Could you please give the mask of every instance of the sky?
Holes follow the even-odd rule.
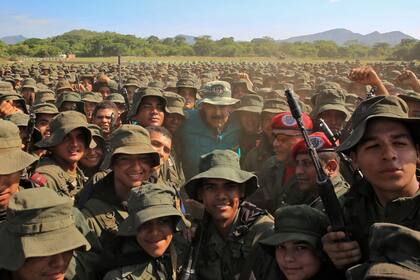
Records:
[[[401,31],[420,40],[420,0],[288,0],[209,0],[205,1],[195,0],[62,0],[22,0],[12,1],[0,0],[0,37],[14,35],[41,38],[51,37],[76,29],[86,29],[96,31],[110,31],[144,37],[154,35],[160,38],[173,37],[180,34],[196,36],[209,35],[214,39],[225,37],[233,37],[237,40],[247,40],[267,36],[277,39],[285,39],[290,37],[315,33],[337,28],[345,28],[358,33],[365,34],[375,31],[384,32]]]

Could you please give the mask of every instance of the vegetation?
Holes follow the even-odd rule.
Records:
[[[74,30],[55,37],[44,39],[31,38],[14,45],[6,45],[0,42],[0,57],[22,56],[39,57],[48,57],[72,53],[79,57],[108,57],[120,55],[127,56],[153,57],[158,56],[199,56],[222,57],[271,57],[278,58],[291,57],[296,58],[349,59],[382,59],[407,60],[420,59],[420,41],[408,39],[393,47],[386,43],[378,43],[370,47],[353,42],[349,42],[342,47],[331,41],[317,41],[313,43],[280,43],[269,37],[257,38],[250,41],[235,41],[233,37],[223,38],[219,40],[214,40],[209,36],[202,36],[195,38],[194,44],[188,44],[184,36],[160,39],[154,35],[147,38],[139,38],[133,35],[124,35],[112,32],[96,32],[85,30]]]

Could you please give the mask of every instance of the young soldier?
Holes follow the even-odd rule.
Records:
[[[368,248],[367,244],[369,228],[373,223],[384,221],[403,225],[416,230],[420,230],[420,207],[419,184],[416,174],[416,168],[419,161],[419,140],[418,127],[420,119],[408,117],[408,106],[402,99],[392,96],[377,96],[364,101],[357,107],[350,121],[353,133],[339,146],[339,151],[349,154],[355,167],[362,172],[366,180],[356,185],[352,185],[349,192],[343,197],[343,209],[346,225],[346,229],[350,234],[351,241],[343,241],[345,232],[330,232],[323,237],[323,247],[337,268],[345,268],[352,264],[366,259]]]
[[[244,198],[252,193],[258,188],[256,176],[240,169],[238,156],[231,150],[216,150],[208,154],[202,156],[199,165],[199,174],[190,179],[185,186],[187,194],[193,199],[203,203],[205,210],[203,222],[196,235],[196,241],[201,239],[201,244],[196,244],[196,248],[199,248],[196,270],[198,279],[237,279],[247,265],[252,265],[252,260],[259,259],[255,254],[258,240],[271,232],[273,227],[273,219],[264,211],[251,204],[242,202]]]

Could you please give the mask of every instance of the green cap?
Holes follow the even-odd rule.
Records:
[[[230,83],[223,81],[213,81],[207,83],[202,87],[199,94],[203,97],[199,100],[199,104],[204,103],[215,105],[233,105],[240,101],[239,100],[231,97],[231,92]]]
[[[407,91],[403,93],[405,94],[399,94],[398,97],[399,97],[405,101],[409,101],[420,102],[420,93],[413,91]]]
[[[125,101],[124,96],[119,93],[112,93],[108,95],[105,99],[106,100],[112,101],[113,103],[118,104],[125,104]]]
[[[370,119],[379,118],[385,118],[391,120],[395,120],[405,122],[403,123],[418,125],[420,121],[420,118],[410,118],[408,115],[408,107],[404,100],[395,96],[377,96],[368,99],[360,103],[353,113],[348,125],[351,134],[341,143],[337,150],[340,152],[347,152],[357,145],[364,135],[367,123]]]
[[[59,81],[58,82],[56,86],[56,91],[66,90],[68,91],[72,91],[73,89],[69,81],[64,79],[63,79]]]
[[[54,104],[48,103],[37,103],[39,104],[35,104],[32,108],[33,113],[38,114],[53,114],[55,115],[59,113],[57,108]]]
[[[12,122],[18,126],[19,127],[27,127],[29,122],[29,115],[26,114],[21,112],[17,112],[15,113],[10,115],[5,118],[7,120]]]
[[[129,77],[124,84],[124,87],[133,86],[138,88],[140,87],[139,80],[135,77]]]
[[[76,92],[67,91],[58,96],[56,103],[57,108],[59,108],[62,106],[63,102],[72,102],[81,103],[81,99],[80,94]]]
[[[22,90],[24,88],[31,88],[35,91],[37,91],[36,81],[34,79],[30,78],[27,78],[22,81],[22,87],[21,85]]]
[[[394,279],[405,280],[420,279],[420,232],[400,225],[385,223],[375,223],[370,227],[369,244],[369,259],[366,263],[352,267],[346,272],[347,279]]]
[[[175,113],[181,115],[181,116],[185,116],[184,110],[183,110],[185,102],[185,99],[181,96],[178,94],[172,92],[166,91],[162,93],[163,94],[167,101],[167,107],[170,114]]]
[[[59,195],[51,189],[45,187],[22,190],[12,196],[9,203],[5,220],[0,229],[0,246],[2,249],[0,256],[0,268],[12,271],[16,271],[23,266],[26,259],[34,257],[41,257],[50,256],[83,247],[86,251],[90,249],[90,244],[75,226],[73,214],[73,200]]]
[[[282,207],[276,210],[274,215],[275,219],[275,228],[272,235],[260,241],[261,244],[271,246],[277,246],[288,241],[303,241],[308,243],[316,250],[321,250],[321,239],[323,235],[327,233],[327,228],[329,224],[327,216],[323,212],[311,207],[307,205],[294,205]]]
[[[350,113],[346,107],[346,96],[342,91],[334,89],[325,89],[320,93],[318,93],[316,98],[312,115],[316,117],[323,112],[329,110],[334,110],[342,112],[346,115],[346,119],[350,118]]]
[[[245,196],[248,196],[254,192],[258,187],[258,181],[256,176],[252,173],[240,169],[239,159],[238,155],[234,152],[230,150],[215,150],[207,154],[201,156],[199,164],[199,173],[190,179],[185,185],[185,189],[190,198],[198,200],[198,190],[201,185],[202,179],[209,178],[228,180],[240,184],[245,183]]]
[[[103,97],[101,93],[99,92],[86,92],[82,94],[84,95],[83,96],[81,100],[84,102],[86,102],[99,103],[103,101]]]
[[[37,160],[37,158],[21,150],[22,141],[20,137],[19,128],[12,122],[0,119],[0,175],[4,175],[11,174],[24,169],[29,166]]]
[[[110,139],[111,153],[108,153],[105,160],[106,164],[105,164],[108,168],[112,161],[112,157],[117,154],[128,154],[132,155],[143,154],[150,154],[152,161],[152,167],[157,167],[160,163],[160,157],[151,144],[150,136],[147,130],[141,126],[128,124],[124,124],[119,128],[114,131],[111,135]]]
[[[130,118],[136,115],[137,115],[139,107],[141,104],[144,98],[149,97],[156,97],[160,99],[164,105],[165,109],[166,112],[169,113],[169,111],[166,106],[166,99],[163,95],[163,93],[159,88],[153,87],[149,87],[144,89],[140,92],[134,96],[133,105],[130,109],[129,113],[127,114],[127,118]]]
[[[178,88],[192,88],[197,90],[199,89],[197,84],[194,79],[190,78],[182,78],[177,81],[176,86]]]
[[[44,103],[48,102],[54,102],[55,104],[56,98],[55,94],[52,90],[48,89],[42,89],[37,92],[35,96],[34,104]]]
[[[286,100],[282,99],[266,99],[264,102],[262,110],[262,113],[266,112],[269,113],[273,113],[277,114],[282,112],[286,112],[290,111],[289,107]]]
[[[131,190],[128,200],[128,216],[119,227],[118,235],[125,236],[131,236],[136,235],[139,228],[145,223],[151,220],[163,217],[173,217],[176,219],[174,225],[177,226],[181,220],[187,228],[190,226],[190,222],[185,218],[180,209],[180,203],[174,188],[161,184],[147,184]]]
[[[92,136],[90,131],[88,128],[88,124],[85,116],[77,111],[66,111],[60,113],[53,118],[51,120],[49,125],[50,129],[50,136],[36,143],[36,146],[42,148],[46,148],[55,146],[61,143],[66,135],[72,131],[76,129],[80,128],[86,136],[86,147],[94,148],[95,146],[92,141]]]
[[[263,104],[263,99],[261,96],[253,94],[249,94],[242,96],[240,99],[239,107],[234,111],[239,112],[247,112],[260,113],[262,112]]]
[[[255,92],[252,87],[252,85],[249,80],[243,79],[236,79],[231,82],[232,88],[238,85],[245,85],[249,94],[255,94]]]

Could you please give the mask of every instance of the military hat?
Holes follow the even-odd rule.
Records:
[[[284,112],[277,114],[272,120],[272,128],[273,134],[281,134],[296,135],[300,135],[301,133],[297,122],[290,112]],[[313,128],[313,123],[311,119],[308,114],[304,113],[302,113],[302,119],[304,127],[308,130],[312,130]]]
[[[312,144],[318,153],[323,152],[334,152],[335,150],[333,145],[329,140],[327,136],[322,132],[316,132],[309,135],[309,140]],[[292,154],[292,158],[296,158],[297,154],[307,153],[308,149],[307,148],[304,140],[302,139],[295,144],[293,145],[291,153]]]
[[[116,104],[125,104],[125,101],[124,96],[119,93],[112,93],[106,97],[105,100],[107,100],[111,101]]]
[[[12,84],[9,82],[4,81],[0,81],[0,96],[5,93],[15,92],[14,91]]]
[[[36,81],[34,79],[30,78],[27,78],[23,80],[21,88],[23,89],[24,88],[31,88],[35,91],[37,91]]]
[[[161,184],[154,184],[150,183],[131,190],[127,203],[129,216],[122,223],[119,227],[118,231],[118,235],[125,236],[132,236],[136,235],[139,228],[145,223],[154,219],[165,217],[174,217],[176,220],[174,224],[176,230],[181,227],[177,227],[179,222],[183,222],[185,226],[189,227],[191,225],[180,210],[179,202],[180,203],[174,188]]]
[[[163,94],[167,101],[167,106],[168,110],[171,114],[174,113],[178,114],[185,117],[185,114],[183,108],[184,108],[185,100],[183,97],[178,94],[172,92],[166,91],[162,93]]]
[[[230,150],[217,150],[217,149],[209,153],[201,156],[199,164],[199,173],[190,179],[185,185],[185,189],[190,198],[198,200],[198,193],[197,193],[203,179],[207,178],[222,179],[245,185],[245,196],[248,196],[254,192],[258,187],[258,181],[256,176],[252,173],[245,171],[240,168],[239,159],[238,155],[234,152]]]
[[[130,118],[134,116],[138,113],[139,106],[140,106],[144,98],[149,97],[156,97],[161,100],[164,106],[165,110],[165,112],[169,113],[169,111],[166,104],[167,103],[166,99],[163,94],[163,93],[159,88],[153,87],[149,87],[144,89],[136,95],[134,97],[133,102],[133,106],[131,106],[130,110],[127,115],[127,118]]]
[[[78,92],[66,91],[64,92],[58,96],[56,103],[57,108],[60,108],[64,101],[72,102],[81,103],[81,97],[79,93]]]
[[[15,113],[10,115],[5,118],[7,120],[12,122],[18,126],[19,127],[24,127],[28,126],[29,119],[30,119],[29,115],[26,114],[21,112],[17,112]]]
[[[29,166],[37,160],[37,158],[25,152],[21,149],[22,142],[17,125],[12,122],[0,119],[0,175],[5,175],[17,172]]]
[[[123,87],[127,87],[132,86],[139,88],[140,87],[139,80],[135,77],[129,77],[124,84]]]
[[[182,78],[177,81],[176,86],[178,88],[192,88],[197,90],[199,89],[197,84],[194,79],[190,78]]]
[[[238,85],[245,85],[247,90],[249,94],[255,94],[255,91],[253,90],[251,82],[245,79],[233,79],[231,83],[232,88]]]
[[[104,165],[109,168],[111,163],[114,156],[118,154],[128,154],[132,155],[141,154],[150,154],[152,161],[152,167],[157,167],[160,163],[160,157],[151,144],[149,132],[144,128],[138,125],[124,124],[113,132],[110,137],[111,152],[107,154]]]
[[[420,102],[420,93],[413,91],[407,91],[402,94],[399,94],[398,97],[399,97],[405,101],[407,102],[408,101]]]
[[[312,101],[315,107],[313,110],[313,116],[315,117],[325,111],[330,110],[334,110],[342,112],[346,115],[346,119],[350,118],[350,113],[346,107],[346,96],[342,91],[334,89],[324,89],[321,93],[317,94],[317,97],[314,103],[313,99]]]
[[[253,94],[249,94],[242,96],[240,99],[239,107],[234,111],[237,112],[242,112],[240,111],[248,112],[259,113],[259,115],[262,111],[263,105],[263,99],[261,96]]]
[[[261,240],[260,243],[267,246],[274,247],[288,241],[303,241],[311,245],[315,252],[322,252],[322,248],[321,239],[323,235],[327,233],[327,228],[329,224],[327,216],[321,211],[306,205],[293,205],[279,208],[275,211],[274,216],[275,218],[274,231],[271,235]]]
[[[4,100],[11,100],[14,102],[15,102],[19,103],[24,112],[24,113],[28,114],[28,112],[25,101],[22,96],[10,87],[10,83],[4,83],[0,82],[0,102]]]
[[[103,101],[103,97],[101,93],[99,92],[87,92],[83,93],[83,96],[81,100],[84,102],[101,103]]]
[[[95,143],[98,148],[98,146],[104,148],[105,148],[105,144],[106,144],[102,134],[101,128],[98,126],[94,124],[88,124],[88,127],[91,132],[92,136],[92,139]]]
[[[59,81],[58,82],[56,86],[56,91],[63,91],[61,90],[73,91],[73,89],[69,81],[67,80],[63,79]]]
[[[369,242],[369,259],[366,263],[354,266],[346,272],[347,279],[394,279],[405,280],[420,279],[420,232],[415,230],[410,229],[404,226],[387,223],[375,223],[370,227]]]
[[[80,128],[86,136],[86,147],[94,148],[95,146],[93,142],[91,142],[92,138],[91,132],[88,128],[88,124],[85,116],[77,111],[66,111],[60,113],[53,118],[51,120],[49,125],[50,129],[50,136],[36,143],[36,146],[42,148],[46,148],[55,146],[61,143],[66,135],[72,131],[76,129]]]
[[[277,113],[286,112],[290,110],[286,100],[282,99],[265,99],[264,102],[262,110],[262,113],[266,112],[269,113]]]
[[[53,102],[55,103],[56,99],[55,93],[52,90],[48,89],[42,89],[37,92],[35,96],[34,104],[42,103]]]
[[[239,100],[231,97],[231,92],[230,83],[223,81],[213,81],[204,85],[200,90],[200,94],[202,98],[199,102],[199,104],[204,103],[215,105],[233,105],[240,101]]]
[[[32,108],[32,112],[36,114],[53,114],[55,115],[59,113],[57,108],[54,104],[48,103],[37,103],[39,104],[35,104]]]
[[[403,122],[409,125],[409,129],[413,125],[418,126],[420,122],[420,118],[410,118],[408,115],[408,107],[405,101],[398,97],[394,96],[377,96],[368,99],[360,103],[353,113],[345,130],[349,132],[350,134],[340,145],[337,150],[341,152],[348,152],[360,142],[365,132],[368,121],[375,118],[384,118],[390,120],[394,120]],[[418,131],[416,128],[412,128],[413,135],[418,135]]]
[[[154,81],[150,81],[148,84],[148,87],[153,87],[161,89],[163,89],[165,86],[163,82],[159,80],[152,80]]]
[[[2,252],[0,255],[0,268],[11,271],[15,271],[22,267],[26,259],[34,257],[41,257],[50,256],[80,248],[87,250],[91,249],[89,243],[76,227],[73,215],[73,206],[74,202],[70,199],[59,195],[51,189],[44,187],[21,190],[11,197],[6,214],[6,218],[0,230],[0,241]]]

